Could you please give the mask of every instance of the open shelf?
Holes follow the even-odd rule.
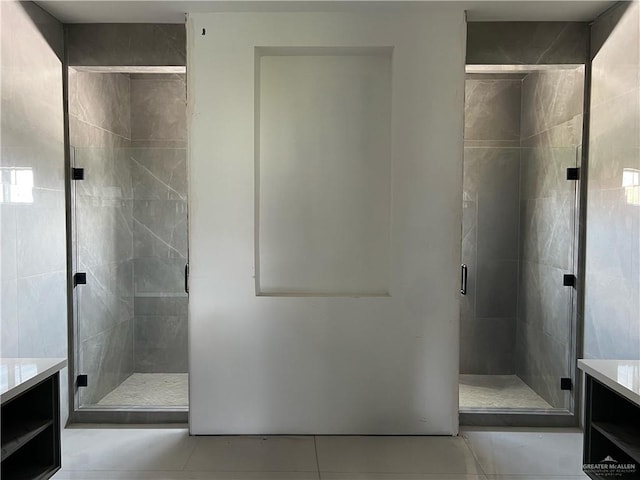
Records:
[[[2,459],[6,459],[16,451],[47,428],[53,424],[53,419],[37,420],[33,420],[28,420],[18,424],[11,425],[11,428],[5,429],[2,438],[2,447],[1,449]]]
[[[4,480],[44,480],[50,478],[61,467],[60,445],[59,398],[59,376],[57,372],[2,404],[2,419],[0,440],[1,444],[1,455],[0,478]]]
[[[584,441],[584,456],[583,460],[585,473],[594,480],[614,477],[626,480],[640,479],[640,406],[588,374],[586,378],[586,410]],[[622,470],[610,470],[621,466]]]
[[[624,425],[607,422],[594,422],[590,425],[611,442],[640,464],[640,430],[637,425]]]

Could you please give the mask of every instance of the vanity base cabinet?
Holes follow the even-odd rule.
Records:
[[[0,479],[5,480],[43,480],[49,478],[61,468],[59,397],[59,373],[57,372],[1,405],[1,466]]]

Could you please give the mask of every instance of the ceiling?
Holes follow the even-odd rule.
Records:
[[[493,1],[473,0],[459,1],[455,0],[425,1],[381,1],[359,0],[344,1],[324,0],[305,1],[295,0],[224,0],[220,1],[202,0],[113,0],[109,1],[97,0],[45,0],[36,2],[61,21],[67,23],[183,23],[185,18],[185,13],[192,12],[241,11],[255,10],[260,11],[321,11],[382,10],[413,9],[418,10],[435,7],[467,10],[468,21],[591,21],[615,2],[596,0],[547,0],[533,1],[503,0]]]

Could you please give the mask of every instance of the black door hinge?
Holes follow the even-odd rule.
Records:
[[[71,176],[72,180],[84,180],[84,168],[72,168],[72,174]]]
[[[572,382],[571,378],[567,377],[562,377],[561,380],[560,386],[561,390],[572,390]]]
[[[73,277],[73,279],[74,287],[81,284],[87,284],[86,273],[75,273]]]
[[[565,274],[563,277],[563,286],[567,286],[574,287],[576,286],[576,280],[577,280],[575,276],[571,274]]]
[[[579,180],[580,174],[580,169],[578,168],[567,168],[566,171],[566,179],[569,180]]]
[[[78,375],[76,381],[76,386],[79,387],[87,387],[88,385],[88,375],[84,374],[80,374],[82,375]]]

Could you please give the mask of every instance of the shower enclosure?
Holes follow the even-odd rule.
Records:
[[[184,273],[187,257],[186,95],[184,68],[126,68],[69,68],[69,131],[72,173],[71,189],[72,255],[74,278],[74,323],[76,386],[75,409],[80,410],[143,410],[186,411],[188,407],[187,370],[187,297],[184,284]]]
[[[575,287],[578,199],[577,169],[580,165],[583,117],[584,67],[576,65],[550,66],[531,67],[484,66],[467,67],[465,103],[465,143],[464,148],[462,261],[467,272],[467,291],[461,301],[460,410],[461,414],[534,413],[570,413],[573,408],[572,384],[574,379],[576,294]]]

